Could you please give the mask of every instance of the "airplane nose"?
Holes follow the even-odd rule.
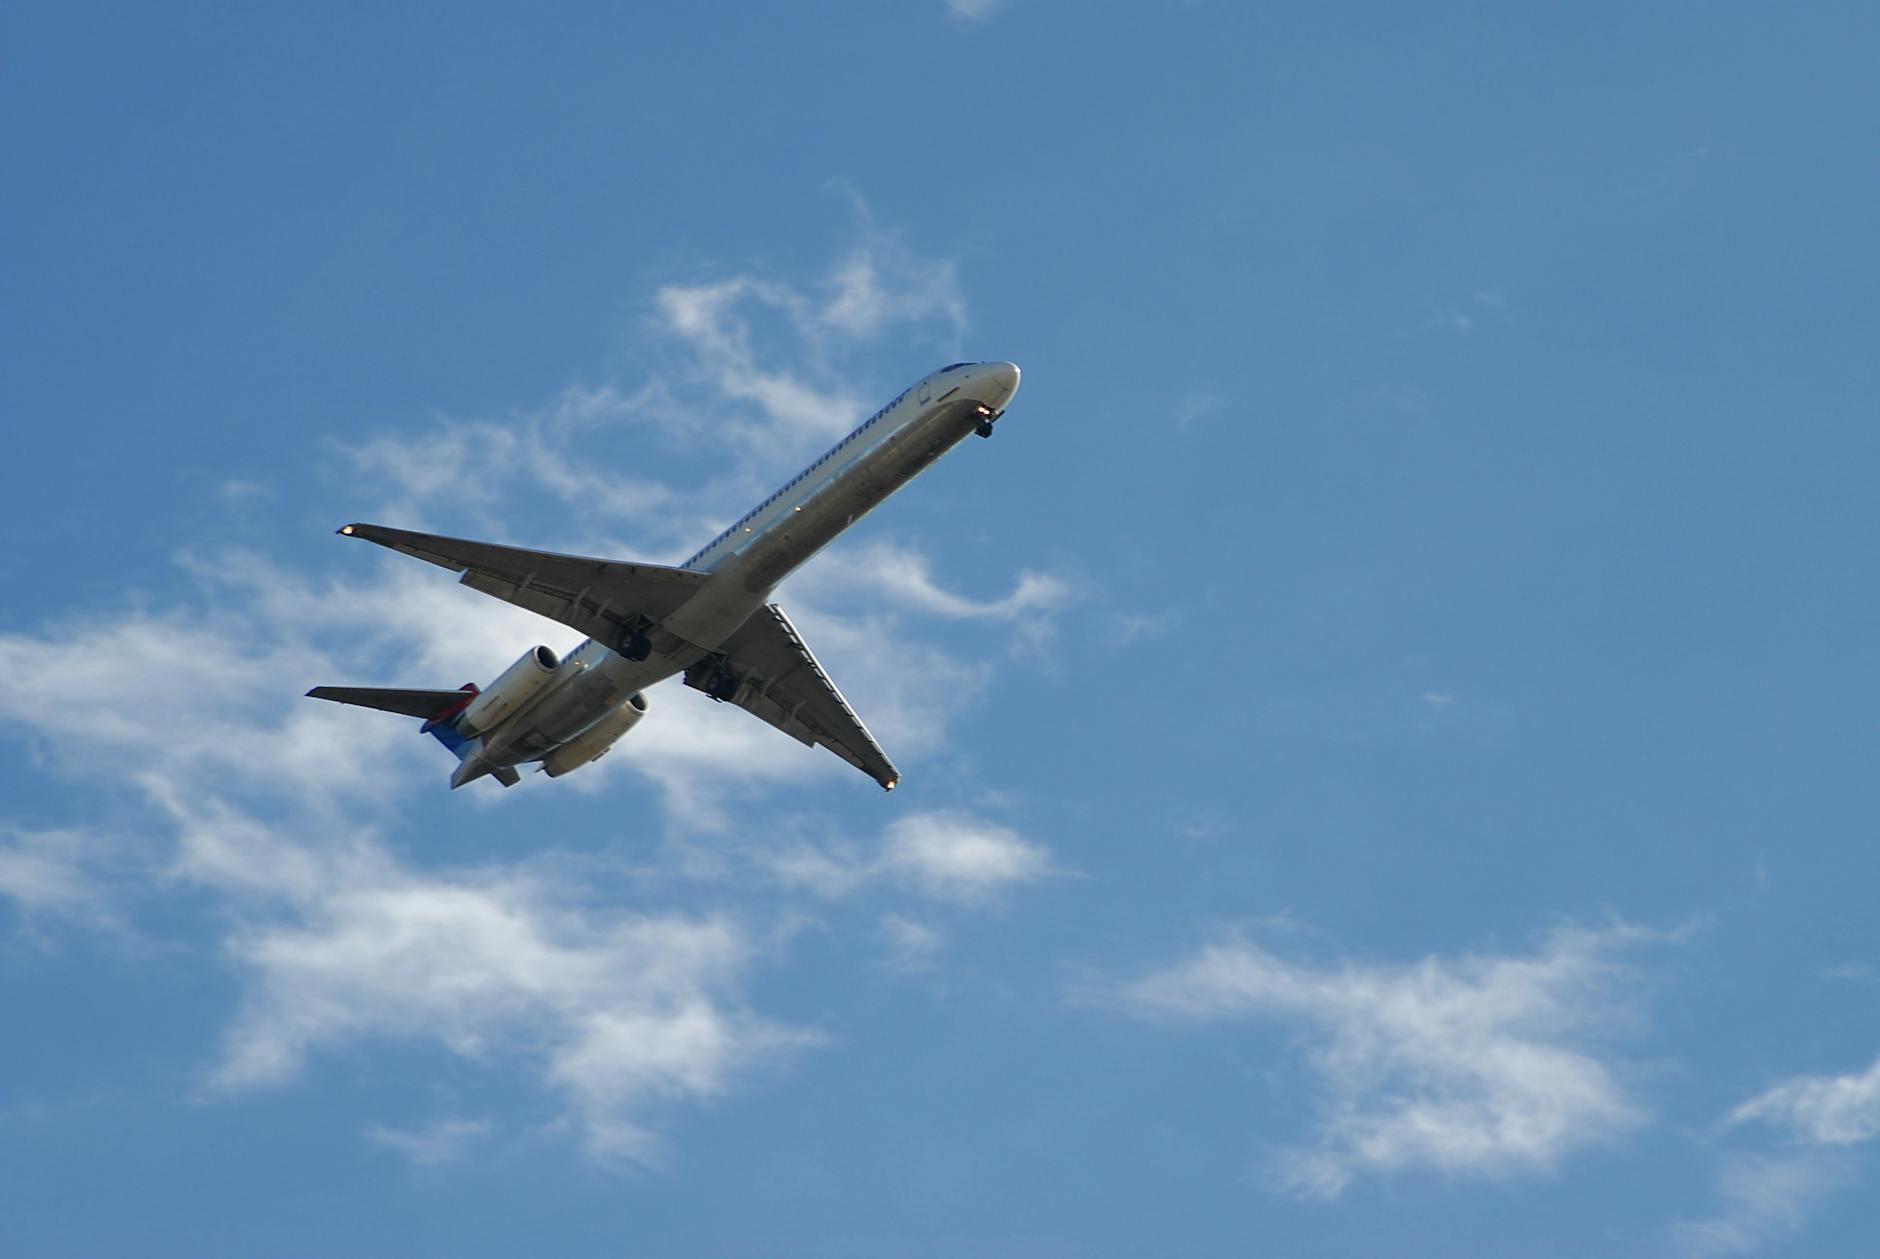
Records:
[[[986,364],[986,383],[997,396],[983,400],[995,411],[1003,410],[1019,386],[1020,370],[1016,364],[1008,362]]]

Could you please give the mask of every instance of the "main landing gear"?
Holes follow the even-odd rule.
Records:
[[[742,679],[729,672],[716,658],[708,657],[687,670],[685,676],[686,684],[702,691],[712,699],[722,702],[731,700],[742,686]]]
[[[650,656],[653,646],[650,639],[642,632],[636,630],[624,637],[620,647],[620,654],[628,661],[637,663],[645,661]]]

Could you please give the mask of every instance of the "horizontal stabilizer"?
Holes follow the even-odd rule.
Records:
[[[308,697],[369,708],[432,721],[467,703],[476,696],[474,691],[320,686],[307,692]]]

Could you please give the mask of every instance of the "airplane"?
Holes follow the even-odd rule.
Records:
[[[486,776],[513,787],[529,762],[554,779],[595,761],[636,725],[648,709],[644,690],[673,675],[716,701],[734,704],[809,746],[823,746],[891,792],[900,775],[770,594],[787,575],[969,435],[988,437],[1018,388],[1020,369],[1011,362],[960,362],[923,377],[679,566],[665,566],[549,553],[360,523],[346,524],[337,531],[458,572],[460,583],[582,631],[590,637],[563,658],[542,644],[530,649],[485,689],[468,683],[457,691],[318,686],[307,696],[409,716],[458,757],[452,790]]]

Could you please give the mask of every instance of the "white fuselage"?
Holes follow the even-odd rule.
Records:
[[[550,686],[516,718],[488,732],[463,768],[509,766],[542,758],[594,728],[646,687],[705,662],[760,606],[787,575],[968,435],[1000,414],[1018,388],[1019,372],[1015,364],[960,363],[923,377],[680,566],[710,576],[684,605],[645,631],[652,649],[644,660],[630,660],[594,638],[585,641],[562,661]]]

